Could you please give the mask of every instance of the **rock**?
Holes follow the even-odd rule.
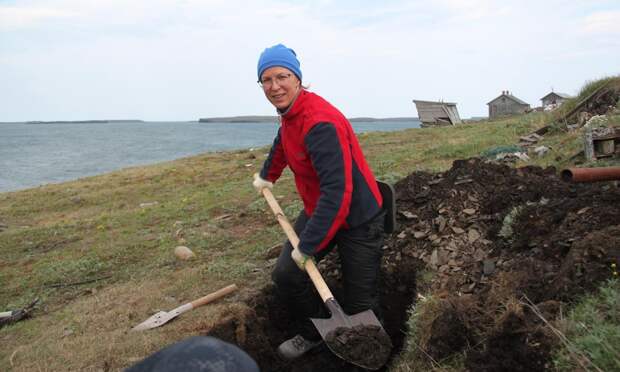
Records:
[[[184,246],[178,246],[174,249],[174,253],[177,258],[183,260],[188,260],[195,257],[195,255],[188,247]]]
[[[469,243],[473,243],[480,238],[481,235],[480,234],[477,230],[472,228],[473,229],[469,229],[468,233],[468,237]]]
[[[550,148],[546,146],[539,146],[533,149],[534,153],[539,157],[542,157],[549,152]]]
[[[466,208],[468,209],[464,209],[463,212],[464,213],[471,216],[472,214],[473,216],[476,212],[476,210],[472,208]]]
[[[426,233],[422,231],[414,231],[414,237],[417,239],[422,239],[426,237]]]
[[[447,221],[443,216],[439,216],[438,218],[437,216],[436,222],[438,225],[438,231],[441,232],[443,231],[446,225]]]
[[[416,219],[418,216],[408,211],[400,211],[401,215],[402,215],[407,219]]]
[[[407,235],[405,231],[402,231],[401,233],[397,235],[397,238],[402,239],[404,239]]]
[[[465,230],[459,227],[454,227],[453,225],[452,229],[455,234],[462,234],[466,231]]]
[[[82,202],[82,198],[78,196],[75,196],[70,198],[70,201],[75,204],[80,204]]]
[[[486,252],[482,249],[481,250],[480,248],[476,250],[473,255],[474,259],[479,262],[483,260],[486,256]]]
[[[493,274],[493,273],[495,270],[495,264],[493,260],[489,259],[485,259],[483,262],[483,273],[488,276],[489,275]]]
[[[431,255],[429,262],[433,267],[437,267],[439,259],[438,258],[438,254],[437,249],[434,249]]]

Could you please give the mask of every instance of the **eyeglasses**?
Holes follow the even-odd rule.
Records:
[[[281,73],[283,74],[279,74],[274,77],[262,79],[258,81],[259,85],[264,88],[268,89],[272,87],[274,83],[274,81],[279,85],[281,85],[287,81],[292,75],[291,73]]]

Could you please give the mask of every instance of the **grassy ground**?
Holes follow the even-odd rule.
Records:
[[[234,282],[243,294],[260,290],[268,281],[270,272],[264,257],[267,250],[283,240],[283,234],[263,201],[251,187],[252,174],[260,169],[268,149],[206,154],[151,166],[131,168],[108,174],[16,192],[0,193],[0,227],[0,264],[0,310],[20,308],[39,296],[41,305],[32,319],[0,329],[0,370],[33,371],[119,369],[128,366],[154,350],[195,333],[196,323],[206,323],[225,308],[220,304],[213,304],[183,315],[173,325],[148,332],[136,333],[127,331],[158,310],[168,310]],[[397,132],[378,132],[360,135],[360,142],[378,178],[393,182],[416,170],[439,171],[449,168],[453,160],[475,156],[493,147],[516,144],[518,138],[548,123],[550,115],[537,113],[480,124],[468,124],[450,128],[414,129]],[[571,156],[579,149],[580,137],[576,134],[557,133],[545,138],[545,142],[553,147],[552,154],[533,163],[561,167],[570,163]],[[273,191],[288,215],[301,208],[288,170]],[[172,250],[179,245],[186,245],[196,253],[196,259],[178,262]]]

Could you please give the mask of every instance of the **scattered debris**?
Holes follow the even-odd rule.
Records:
[[[36,305],[39,301],[39,298],[35,298],[32,302],[25,307],[21,309],[10,311],[0,313],[0,327],[10,324],[12,324],[27,318],[30,317]]]
[[[535,147],[533,151],[538,157],[542,157],[547,154],[550,150],[550,147],[544,146],[537,146],[539,147]]]
[[[152,202],[144,202],[139,204],[140,208],[146,208],[154,206],[160,204],[156,201]]]
[[[522,147],[526,147],[531,146],[543,139],[542,135],[535,133],[528,134],[530,135],[520,137],[518,146]]]
[[[89,279],[83,281],[66,283],[57,283],[49,284],[45,285],[45,287],[50,288],[61,288],[66,287],[77,286],[87,284],[107,279],[112,277],[112,275],[108,275],[106,276]]]

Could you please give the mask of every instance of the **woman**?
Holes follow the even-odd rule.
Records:
[[[271,188],[287,165],[294,174],[297,190],[303,201],[304,209],[296,220],[295,229],[300,239],[299,250],[294,250],[289,241],[285,244],[272,275],[277,295],[300,322],[299,334],[281,344],[277,350],[285,359],[295,359],[320,344],[320,336],[308,318],[326,316],[324,307],[304,269],[306,259],[313,259],[317,262],[336,246],[342,266],[344,297],[341,304],[348,315],[371,309],[378,313],[378,284],[382,251],[385,212],[381,209],[383,201],[374,176],[365,159],[350,123],[336,108],[319,96],[308,91],[302,84],[302,73],[295,52],[281,43],[263,50],[258,62],[258,80],[268,101],[275,106],[280,117],[281,125],[272,147],[260,173],[255,175],[253,184],[259,193],[266,187]]]

